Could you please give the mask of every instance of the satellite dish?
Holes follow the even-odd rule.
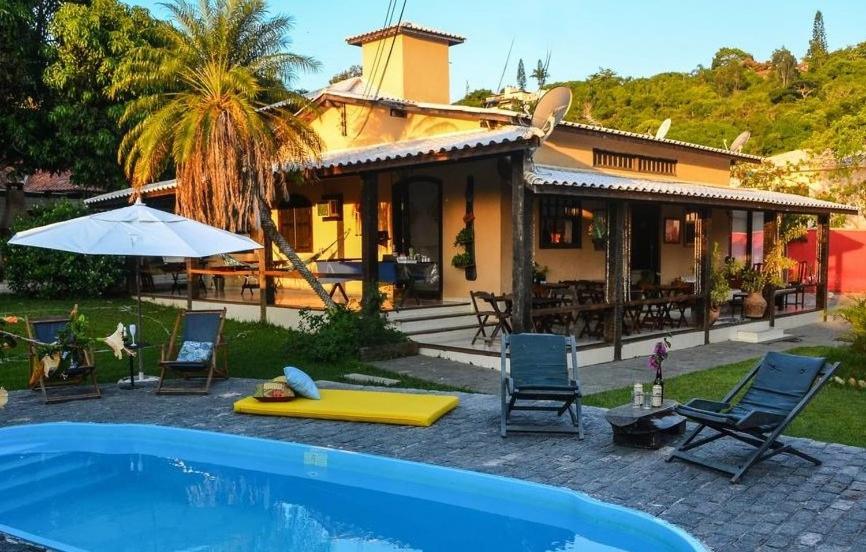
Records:
[[[657,130],[654,138],[660,140],[665,138],[670,129],[672,121],[669,117],[662,122]]]
[[[740,152],[751,136],[751,133],[748,131],[744,131],[737,136],[728,149],[733,152]]]
[[[541,141],[545,140],[553,131],[557,125],[563,118],[570,107],[572,100],[572,91],[567,87],[561,86],[553,88],[546,92],[538,102],[536,106],[530,122],[531,126],[538,129],[542,132]]]

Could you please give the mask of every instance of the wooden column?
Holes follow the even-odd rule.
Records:
[[[268,283],[266,273],[269,253],[266,247],[256,250],[258,270],[257,278],[259,286],[260,322],[267,322],[267,307]]]
[[[829,249],[830,227],[829,222],[830,216],[827,214],[818,215],[817,240],[817,255],[818,271],[817,269],[818,282],[816,288],[816,307],[823,310],[823,317],[826,322],[828,314],[828,290],[829,268]]]
[[[362,183],[361,196],[362,239],[362,305],[367,306],[371,300],[375,300],[378,289],[379,276],[378,269],[378,173],[374,172],[361,174]]]
[[[514,333],[519,333],[532,331],[531,313],[532,301],[533,242],[532,221],[532,195],[527,191],[524,179],[523,152],[510,154],[509,176],[512,198],[512,237],[513,241],[512,260],[512,292],[513,296],[512,317],[512,325]]]
[[[609,310],[605,320],[605,339],[614,344],[614,360],[622,360],[623,315],[625,298],[625,272],[627,263],[625,258],[626,224],[627,204],[620,201],[609,201],[607,205],[608,239],[606,254],[606,301],[614,307]]]
[[[194,293],[197,289],[194,283],[194,276],[191,272],[193,265],[193,260],[190,258],[186,258],[186,277],[187,287],[186,291],[187,299],[187,310],[191,310],[193,305]]]
[[[711,290],[712,250],[709,239],[712,212],[710,208],[699,208],[697,212],[697,218],[695,222],[695,266],[696,272],[695,293],[702,296],[700,303],[696,302],[695,318],[704,332],[704,339],[706,345],[710,342],[709,336],[710,324],[709,315],[711,304],[710,294]]]

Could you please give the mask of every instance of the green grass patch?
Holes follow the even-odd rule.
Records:
[[[862,447],[866,447],[866,392],[830,382],[787,429],[785,434]],[[693,398],[702,398],[721,400],[754,365],[758,358],[724,365],[707,370],[677,376],[665,380],[665,397],[684,403]],[[866,360],[846,347],[830,347],[816,346],[794,348],[787,352],[795,354],[826,357],[829,361],[842,361],[839,374],[845,377],[853,370],[857,370]],[[583,399],[584,404],[608,408],[629,403],[631,399],[631,388],[621,388],[587,396]]]
[[[447,391],[464,390],[380,369],[353,359],[325,363],[309,360],[297,351],[289,351],[287,344],[287,330],[268,324],[226,320],[224,334],[227,344],[230,375],[235,377],[265,379],[281,375],[283,366],[294,365],[309,373],[313,379],[344,381],[343,375],[356,372],[401,380],[398,387]],[[77,302],[80,312],[88,318],[90,324],[89,333],[92,338],[106,337],[115,331],[118,321],[125,324],[136,323],[136,301],[127,298],[111,299],[49,300],[23,298],[9,294],[0,296],[0,316],[12,314],[23,318],[19,325],[7,328],[21,335],[26,335],[23,316],[34,318],[66,314]],[[143,340],[153,345],[143,352],[144,367],[146,374],[159,375],[160,346],[168,341],[179,309],[143,303]],[[29,376],[29,363],[26,343],[19,343],[17,347],[8,351],[5,359],[0,362],[0,386],[10,389],[26,389]],[[104,344],[97,342],[95,358],[99,382],[113,383],[130,372],[127,358],[118,361]]]

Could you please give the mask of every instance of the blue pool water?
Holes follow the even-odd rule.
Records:
[[[685,533],[648,515],[606,504],[567,490],[488,475],[290,443],[155,426],[63,423],[0,428],[0,531],[60,550],[115,551],[379,551],[604,551],[637,550],[669,551],[704,550]]]

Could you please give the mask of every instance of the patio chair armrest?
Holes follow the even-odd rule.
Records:
[[[730,415],[724,414],[718,412],[694,408],[687,405],[678,405],[675,409],[676,413],[694,421],[705,424],[731,425],[734,421]]]
[[[723,410],[730,408],[730,404],[725,402],[694,398],[685,403],[683,406],[695,409],[713,412],[720,412]]]
[[[782,422],[787,417],[783,415],[759,410],[752,410],[743,417],[742,417],[737,421],[736,426],[739,429],[752,429],[767,426],[775,426]]]

